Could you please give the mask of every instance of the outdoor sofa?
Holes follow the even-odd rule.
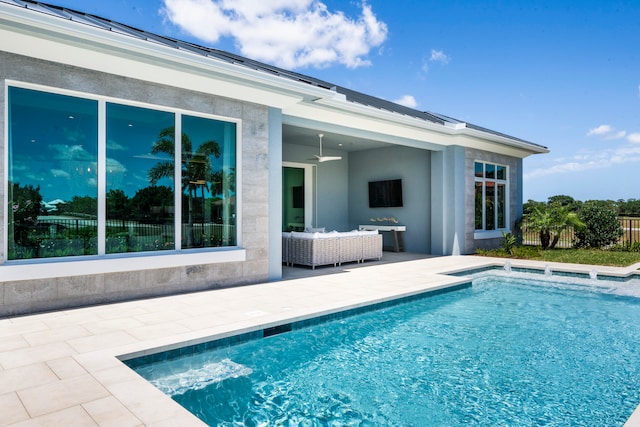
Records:
[[[309,266],[313,269],[320,265],[340,265],[346,262],[361,262],[368,259],[380,259],[382,255],[382,236],[377,230],[369,231],[361,231],[356,230],[348,232],[282,232],[282,261],[287,265],[300,265]]]

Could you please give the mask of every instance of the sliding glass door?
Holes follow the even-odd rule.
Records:
[[[313,173],[314,165],[286,163],[283,168],[282,190],[283,194],[282,201],[282,231],[302,231],[307,227],[313,227],[315,222],[314,208]]]

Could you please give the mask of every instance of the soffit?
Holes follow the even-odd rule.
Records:
[[[401,145],[434,151],[438,151],[447,146],[459,146],[498,153],[521,158],[537,153],[547,152],[546,148],[515,140],[499,134],[488,134],[480,130],[464,127],[456,127],[428,122],[412,116],[402,116],[382,110],[368,108],[359,104],[346,104],[337,100],[322,99],[312,103],[300,103],[287,107],[283,112],[283,123],[291,125],[311,129],[311,133],[320,130],[326,133],[326,129],[336,129],[348,135],[355,135],[369,142],[355,145],[354,150],[371,148],[375,141],[385,144]],[[336,148],[327,140],[322,143],[328,148]]]

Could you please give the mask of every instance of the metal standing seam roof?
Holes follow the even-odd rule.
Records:
[[[543,148],[547,147],[515,137],[440,114],[431,112],[421,111],[373,96],[343,87],[309,76],[277,67],[247,58],[228,52],[195,44],[156,34],[101,17],[67,8],[31,0],[0,0],[0,2],[39,12],[135,38],[204,56],[213,59],[264,72],[284,78],[326,89],[333,90],[345,96],[347,101],[423,120],[431,123],[444,125],[448,123],[454,125],[462,125],[467,128]]]

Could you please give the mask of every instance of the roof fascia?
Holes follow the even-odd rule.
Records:
[[[530,154],[542,154],[549,153],[549,149],[540,145],[529,143],[519,140],[478,130],[465,127],[462,133],[471,137],[478,138],[487,139],[493,142],[532,152]]]

